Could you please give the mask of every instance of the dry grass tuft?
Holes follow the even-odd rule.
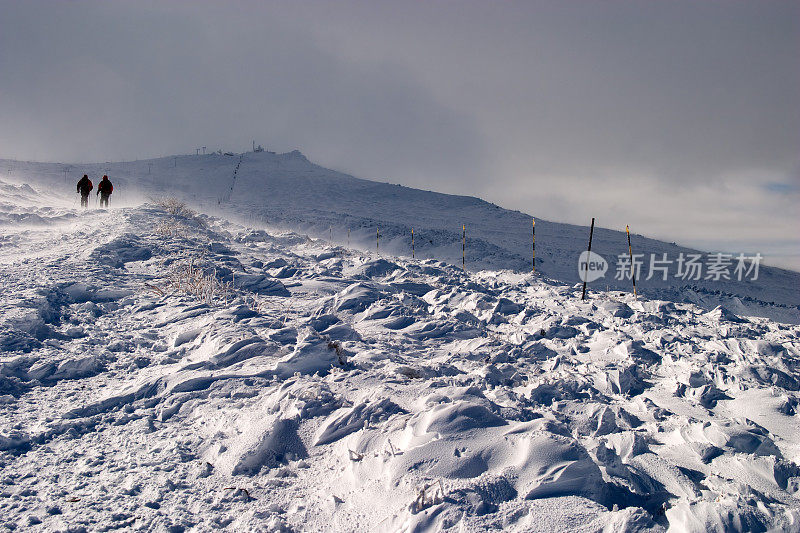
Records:
[[[342,366],[346,365],[347,361],[347,355],[344,349],[339,341],[332,340],[326,337],[327,345],[329,350],[335,351],[339,365]]]
[[[411,510],[416,513],[421,511],[428,507],[444,502],[445,492],[440,478],[437,482],[424,483],[423,485],[417,487],[417,496],[411,506]]]
[[[164,278],[163,284],[157,285],[149,283],[144,284],[146,289],[162,297],[178,294],[188,295],[196,298],[207,305],[226,305],[235,295],[233,283],[220,281],[217,277],[215,270],[206,270],[195,265],[197,258],[190,258],[174,264]]]
[[[183,218],[194,218],[197,214],[194,210],[190,209],[185,203],[173,197],[155,199],[154,204],[168,214]]]
[[[161,221],[155,226],[154,231],[157,235],[164,237],[181,237],[186,235],[188,229],[186,225],[180,223],[175,221]]]
[[[177,237],[185,237],[191,234],[199,228],[207,228],[207,223],[198,213],[187,206],[185,202],[179,200],[173,197],[150,197],[150,202],[157,208],[169,216],[168,218],[160,220],[152,230],[157,235],[168,238]]]

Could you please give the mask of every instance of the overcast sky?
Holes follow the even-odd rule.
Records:
[[[705,249],[765,253],[772,264],[800,269],[800,6],[798,1],[490,1],[151,2],[0,1],[0,158],[66,162],[134,159],[191,152],[198,146],[243,151],[255,140],[271,150],[301,149],[313,162],[363,177],[440,191],[473,195],[550,220],[587,224],[593,215],[601,226],[623,229]]]

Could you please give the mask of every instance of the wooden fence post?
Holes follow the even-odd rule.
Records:
[[[588,275],[588,265],[589,257],[587,257],[587,271],[584,275],[584,280],[581,300],[585,300],[586,290],[586,284],[587,286],[586,278]],[[588,252],[591,252],[591,248],[593,232],[595,218],[593,216],[591,224],[589,240],[588,248]]]
[[[633,262],[631,242],[629,228],[626,224],[626,230],[629,248],[629,255],[631,266],[631,274],[634,292],[634,296],[637,296],[637,291],[635,281],[635,271]]]
[[[465,237],[466,235],[465,224],[462,224],[462,270],[465,270]]]
[[[536,273],[535,272],[535,218],[532,218],[532,272]]]

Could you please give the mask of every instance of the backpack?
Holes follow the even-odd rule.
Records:
[[[82,179],[80,183],[79,182],[80,190],[81,194],[86,195],[88,195],[91,190],[93,189],[93,185],[90,179],[86,178],[87,179]]]

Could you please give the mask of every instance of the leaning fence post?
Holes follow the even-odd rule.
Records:
[[[462,224],[462,270],[465,270],[465,237],[466,235],[465,224]]]
[[[637,291],[635,281],[635,272],[632,254],[632,250],[631,243],[630,233],[628,225],[626,225],[626,230],[629,248],[629,255],[631,266],[631,274],[633,286],[634,296],[637,297]]]
[[[582,300],[585,300],[586,288],[587,283],[586,279],[588,276],[588,256],[587,258],[587,271],[584,275],[584,279],[582,293]],[[593,232],[594,222],[595,220],[593,216],[591,224],[589,240],[588,248],[588,252],[591,252],[591,248]]]

